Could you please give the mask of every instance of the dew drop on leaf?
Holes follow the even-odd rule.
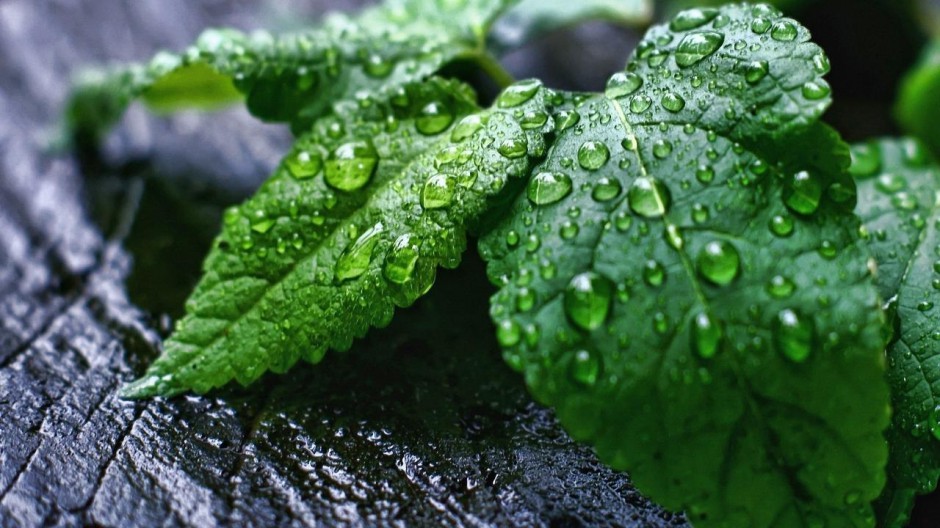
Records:
[[[686,31],[700,27],[706,24],[715,18],[718,14],[718,10],[713,8],[701,8],[697,9],[690,9],[679,12],[670,22],[669,26],[672,31]]]
[[[792,41],[797,37],[798,31],[797,26],[792,21],[784,19],[779,21],[774,24],[771,30],[771,36],[774,40],[781,41]]]
[[[325,165],[325,179],[327,184],[336,189],[343,191],[352,191],[360,189],[371,179],[378,163],[378,154],[371,142],[365,141],[351,141],[338,146],[331,154]]]
[[[572,379],[578,383],[588,387],[595,385],[600,373],[601,367],[601,363],[598,356],[586,350],[578,350],[573,356],[569,368],[569,372]]]
[[[785,298],[789,297],[794,293],[796,286],[792,280],[786,277],[779,275],[774,275],[767,284],[767,292],[772,296],[776,298]]]
[[[504,319],[498,323],[496,335],[497,335],[497,341],[504,347],[512,347],[516,345],[520,342],[522,336],[520,327],[516,322],[510,319]]]
[[[510,108],[518,106],[531,99],[542,85],[540,81],[533,79],[518,82],[506,88],[497,99],[497,106],[500,108]]]
[[[779,353],[788,359],[796,363],[801,363],[806,361],[811,352],[814,329],[811,320],[806,319],[795,311],[791,309],[784,309],[777,314],[774,320],[774,343]]]
[[[654,142],[652,151],[655,157],[659,159],[663,159],[667,157],[672,153],[673,147],[672,143],[667,140],[663,139],[659,139]]]
[[[504,157],[508,159],[516,159],[526,155],[528,147],[527,143],[524,137],[522,138],[507,138],[498,146],[497,151]]]
[[[654,218],[663,216],[669,208],[671,201],[671,197],[668,188],[659,180],[648,176],[644,176],[636,179],[631,186],[627,197],[629,206],[635,213],[648,218]]]
[[[456,124],[451,133],[451,141],[455,143],[461,142],[468,138],[478,131],[482,126],[482,118],[478,115],[475,114],[464,117]]]
[[[643,85],[643,79],[635,73],[629,72],[618,72],[611,76],[607,83],[605,91],[605,95],[609,98],[613,99],[633,94]]]
[[[792,217],[783,215],[774,215],[770,221],[770,230],[775,236],[782,237],[786,237],[792,234],[794,229],[794,222]]]
[[[645,264],[643,270],[643,279],[649,286],[657,287],[661,286],[665,281],[666,275],[666,271],[662,264],[655,260],[648,260]]]
[[[831,90],[827,83],[821,80],[816,81],[810,81],[804,84],[801,90],[803,97],[809,100],[818,100],[823,98],[830,94]]]
[[[680,96],[672,92],[668,92],[661,98],[661,104],[663,108],[672,113],[680,112],[685,106],[685,100]]]
[[[398,237],[393,244],[386,256],[383,272],[386,279],[393,283],[401,285],[412,279],[415,271],[415,266],[419,256],[419,245],[412,234],[407,233]]]
[[[335,273],[337,280],[342,281],[353,279],[362,275],[368,268],[371,261],[373,251],[377,244],[384,230],[384,224],[377,223],[359,236],[339,257],[335,265]]]
[[[591,196],[595,201],[604,202],[614,199],[621,193],[622,189],[621,183],[616,178],[601,177],[593,187]]]
[[[740,257],[738,251],[731,243],[724,241],[712,241],[705,245],[698,254],[697,259],[698,270],[703,277],[714,284],[723,286],[732,282],[740,272]]]
[[[813,213],[818,209],[822,195],[822,186],[818,179],[808,171],[799,171],[793,175],[785,188],[783,192],[784,203],[790,210],[803,215],[809,215]]]
[[[416,129],[423,135],[434,135],[440,133],[450,126],[455,117],[453,112],[446,104],[439,102],[430,102],[422,108],[415,122]]]
[[[442,174],[437,174],[427,180],[422,190],[421,197],[421,203],[424,208],[429,209],[437,209],[447,207],[452,203],[456,187],[456,181],[453,177]]]
[[[592,271],[588,271],[577,275],[572,278],[565,290],[564,297],[564,307],[566,315],[574,325],[584,330],[591,331],[601,326],[606,319],[609,311],[613,289],[612,283],[605,277]]]
[[[595,170],[599,169],[605,165],[609,158],[609,151],[607,147],[603,142],[595,141],[586,141],[580,147],[577,155],[580,166],[588,170]]]
[[[686,68],[694,65],[703,60],[715,52],[724,43],[724,36],[721,32],[705,31],[686,35],[680,42],[676,49],[675,54],[676,64],[681,68]]]
[[[745,66],[745,74],[744,72],[745,80],[750,84],[755,84],[764,79],[769,72],[769,64],[765,61],[753,61]]]
[[[297,149],[288,156],[285,161],[285,165],[292,176],[297,179],[305,179],[313,177],[319,172],[322,167],[322,157],[305,149]]]
[[[572,182],[569,176],[563,173],[544,171],[535,175],[529,182],[527,188],[527,197],[534,205],[546,205],[558,202],[570,193],[572,186]]]
[[[715,356],[719,349],[720,344],[723,337],[723,332],[720,325],[709,316],[706,312],[700,312],[693,318],[691,332],[691,344],[694,351],[703,359],[707,359]]]

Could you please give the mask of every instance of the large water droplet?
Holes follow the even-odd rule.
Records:
[[[705,312],[701,312],[694,317],[691,332],[691,344],[694,351],[703,359],[707,359],[715,356],[719,349],[723,335],[722,327]]]
[[[654,218],[663,216],[669,208],[671,201],[671,197],[668,189],[660,180],[650,177],[645,176],[636,179],[631,186],[627,197],[629,206],[635,213],[648,218]]]
[[[602,202],[608,201],[617,197],[620,193],[622,189],[621,183],[616,178],[601,177],[594,186],[591,196],[595,201]]]
[[[722,33],[710,31],[687,34],[680,42],[676,49],[675,58],[677,65],[681,68],[687,68],[703,60],[715,52],[724,43],[724,36]]]
[[[636,74],[631,72],[618,72],[611,76],[606,85],[605,94],[607,97],[612,99],[630,95],[637,91],[643,85],[643,78]]]
[[[789,216],[779,215],[774,215],[770,221],[770,228],[773,234],[779,237],[786,237],[792,234],[795,226],[793,218]]]
[[[569,372],[572,379],[578,383],[589,387],[595,385],[600,373],[600,369],[601,365],[599,357],[597,355],[586,350],[579,350],[574,354],[569,367]]]
[[[754,61],[745,65],[745,80],[750,84],[755,84],[763,79],[769,72],[769,65],[767,61]]]
[[[521,105],[532,98],[542,85],[541,81],[534,79],[518,82],[506,88],[498,98],[497,102],[497,106],[501,108],[509,108]]]
[[[718,14],[718,10],[713,8],[700,8],[696,9],[690,9],[682,11],[675,15],[671,21],[669,26],[672,31],[686,31],[700,27],[714,19]]]
[[[831,89],[825,81],[821,80],[811,81],[804,84],[801,90],[803,97],[809,100],[817,100],[822,99],[831,93]]]
[[[530,201],[537,205],[547,205],[557,202],[569,194],[572,187],[572,183],[570,177],[563,173],[543,171],[535,175],[530,181],[527,188],[527,196]]]
[[[819,179],[807,171],[801,171],[794,174],[785,188],[783,194],[783,199],[786,206],[794,212],[805,215],[809,215],[815,212],[819,206],[823,190]]]
[[[588,170],[595,170],[599,169],[605,165],[609,158],[609,151],[607,147],[603,142],[597,141],[586,141],[580,147],[577,155],[579,164],[584,168]]]
[[[437,174],[428,179],[423,188],[421,196],[421,203],[424,208],[429,209],[436,209],[446,207],[452,203],[456,188],[456,180],[451,176],[441,174]]]
[[[335,273],[337,280],[344,281],[358,277],[366,272],[371,261],[373,251],[379,241],[384,230],[383,223],[377,223],[358,237],[339,257],[335,265]]]
[[[771,30],[771,36],[774,40],[781,41],[792,41],[797,37],[798,31],[796,24],[789,20],[783,19],[774,24]]]
[[[325,179],[327,184],[336,189],[343,191],[352,191],[360,189],[370,180],[377,166],[379,156],[371,142],[362,140],[344,143],[334,150],[325,164]]]
[[[527,154],[528,145],[526,140],[523,136],[519,138],[507,138],[497,147],[497,151],[503,156],[509,159],[515,159],[523,157]]]
[[[590,271],[579,274],[572,278],[565,290],[564,301],[565,312],[574,325],[582,329],[590,331],[600,327],[606,319],[609,311],[613,289],[612,283],[605,277],[594,272]]]
[[[661,98],[661,104],[663,108],[672,113],[680,112],[685,106],[685,100],[680,96],[672,92],[668,92]]]
[[[386,256],[383,272],[386,279],[393,283],[401,285],[407,282],[414,276],[415,268],[419,255],[419,245],[415,237],[411,234],[405,234],[398,237],[393,244]]]
[[[801,363],[807,360],[811,352],[814,331],[812,321],[802,316],[793,310],[785,309],[778,313],[774,321],[774,342],[778,352],[793,362]]]
[[[297,179],[306,179],[314,176],[322,169],[322,158],[317,154],[305,149],[295,149],[285,160],[285,164],[292,176]]]
[[[717,285],[726,285],[732,282],[737,276],[740,270],[740,257],[735,247],[727,241],[711,241],[700,250],[697,259],[698,270],[705,279]]]
[[[456,143],[461,142],[470,137],[482,127],[483,123],[482,118],[478,115],[474,114],[465,117],[456,124],[451,133],[451,141]]]
[[[511,347],[516,345],[520,342],[522,335],[520,327],[515,321],[509,319],[505,319],[497,323],[497,339],[500,345],[504,347]]]
[[[663,139],[659,139],[654,142],[652,150],[655,157],[659,159],[663,159],[667,157],[672,153],[673,149],[672,143],[667,140]]]
[[[416,128],[421,134],[428,135],[438,134],[450,126],[454,119],[454,113],[448,106],[440,102],[431,102],[424,106],[416,119]]]

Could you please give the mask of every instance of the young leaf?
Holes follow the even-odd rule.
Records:
[[[510,49],[521,45],[544,33],[589,19],[601,19],[627,25],[644,25],[649,23],[653,13],[653,6],[651,0],[580,0],[576,1],[556,0],[521,0],[498,19],[492,30],[489,41],[499,49]]]
[[[768,6],[740,5],[682,12],[667,25],[651,29],[624,71],[611,77],[605,94],[588,98],[562,114],[553,146],[504,222],[480,242],[491,279],[500,286],[490,310],[508,363],[522,371],[534,396],[553,407],[574,438],[592,443],[602,460],[629,473],[639,489],[664,506],[685,511],[697,526],[872,526],[871,502],[882,489],[887,451],[881,433],[888,423],[888,391],[884,380],[883,319],[865,252],[859,245],[853,181],[847,176],[848,150],[834,132],[816,121],[829,103],[825,57],[804,28]]]
[[[371,326],[385,326],[393,315],[394,306],[408,306],[432,286],[437,266],[456,267],[466,244],[466,231],[498,196],[519,186],[513,182],[527,176],[536,158],[545,154],[544,136],[554,124],[544,111],[550,93],[535,82],[519,84],[510,92],[518,95],[518,105],[477,113],[472,92],[460,83],[435,80],[391,90],[386,97],[337,104],[332,114],[317,120],[311,132],[302,136],[274,174],[249,201],[226,212],[224,228],[204,266],[206,274],[187,303],[187,313],[144,378],[125,388],[124,396],[170,395],[189,390],[202,393],[235,379],[247,385],[267,370],[283,372],[300,358],[317,363],[328,348],[344,350]]]
[[[234,30],[206,30],[192,47],[180,54],[160,53],[148,64],[120,68],[107,73],[92,73],[83,78],[69,102],[67,125],[72,134],[88,134],[94,141],[118,120],[130,103],[139,97],[159,111],[167,111],[189,106],[208,107],[231,103],[243,93],[249,110],[262,120],[291,123],[296,133],[305,131],[313,120],[329,110],[335,101],[357,97],[429,77],[446,64],[461,58],[489,62],[482,41],[491,23],[511,0],[468,0],[457,7],[447,0],[392,0],[352,18],[335,14],[314,30],[274,37],[262,31],[247,35]]]
[[[893,415],[887,434],[890,448],[887,486],[876,505],[883,526],[900,527],[907,522],[916,495],[933,492],[940,477],[940,334],[940,265],[937,252],[940,240],[937,194],[940,189],[940,169],[931,162],[923,147],[914,140],[881,140],[855,146],[853,171],[858,177],[859,210],[869,237],[869,245],[877,262],[876,284],[891,308],[889,312],[894,318],[894,335],[887,348]]]
[[[935,156],[940,156],[940,122],[937,118],[936,110],[940,101],[940,41],[935,41],[927,46],[917,64],[907,75],[901,84],[899,96],[895,110],[896,117],[904,130],[924,142]]]

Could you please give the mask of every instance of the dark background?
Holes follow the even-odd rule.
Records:
[[[72,74],[82,66],[149,58],[157,49],[185,47],[207,26],[233,26],[241,29],[298,27],[329,9],[364,4],[356,1],[133,0],[0,0],[0,525],[312,525],[316,523],[384,525],[665,526],[685,524],[681,516],[667,514],[638,496],[626,477],[604,468],[587,448],[573,444],[547,410],[531,402],[517,376],[504,367],[486,315],[490,289],[475,251],[469,252],[460,271],[442,273],[432,293],[346,354],[332,354],[318,367],[301,366],[245,389],[233,387],[204,396],[134,403],[117,399],[114,392],[150,362],[196,280],[223,208],[246,197],[270,171],[290,142],[282,127],[259,124],[241,110],[156,118],[135,107],[99,154],[53,155],[47,151]],[[835,104],[827,119],[852,140],[896,133],[889,111],[900,75],[914,62],[925,37],[901,2],[870,0],[812,1],[792,13],[808,25],[831,58]],[[516,77],[538,76],[559,89],[598,90],[631,52],[638,34],[596,22],[543,38],[504,58]],[[938,498],[920,500],[914,525],[936,526]]]

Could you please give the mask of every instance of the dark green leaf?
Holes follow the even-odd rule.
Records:
[[[88,74],[79,84],[69,104],[68,123],[71,134],[87,134],[96,139],[118,120],[129,104],[139,97],[163,111],[189,106],[210,107],[233,102],[236,88],[245,97],[249,110],[264,121],[290,122],[299,134],[316,118],[329,110],[334,101],[368,96],[381,90],[429,77],[446,64],[462,57],[486,62],[483,37],[494,19],[510,1],[506,0],[467,0],[456,7],[449,0],[392,0],[352,18],[337,14],[331,16],[317,29],[275,37],[265,32],[246,34],[233,30],[206,30],[193,46],[179,54],[159,53],[149,64],[118,68],[110,72]]]
[[[924,51],[918,63],[908,74],[902,82],[895,112],[898,120],[905,131],[915,136],[926,144],[935,155],[940,155],[940,121],[937,117],[937,109],[940,104],[940,42],[933,42]]]
[[[940,476],[940,333],[940,239],[937,194],[940,189],[940,170],[930,160],[922,146],[913,140],[880,140],[855,146],[853,170],[858,179],[859,197],[858,211],[863,220],[877,267],[876,282],[894,320],[894,335],[887,349],[889,369],[888,378],[892,394],[893,417],[887,436],[890,447],[887,485],[877,505],[879,517],[886,527],[903,527],[909,518],[915,495],[933,492]]]
[[[881,433],[888,424],[888,392],[884,378],[884,328],[879,299],[859,241],[853,181],[846,175],[848,149],[833,131],[817,122],[830,99],[823,75],[829,64],[803,27],[766,6],[737,6],[681,13],[668,25],[651,29],[625,71],[612,76],[605,95],[585,98],[560,119],[557,139],[507,219],[480,243],[492,280],[500,286],[491,310],[508,363],[522,371],[535,397],[557,409],[560,420],[575,438],[592,444],[604,462],[629,472],[641,491],[669,508],[685,511],[697,526],[873,526],[871,503],[882,489],[887,450]]]
[[[224,229],[204,266],[205,275],[187,304],[188,315],[179,322],[161,357],[150,367],[146,376],[125,390],[127,396],[169,395],[188,390],[204,392],[234,379],[246,385],[268,370],[283,372],[300,358],[317,363],[329,348],[344,350],[370,327],[388,324],[395,306],[407,306],[431,287],[438,266],[456,267],[465,248],[467,228],[488,208],[490,201],[513,188],[545,151],[544,136],[554,125],[544,112],[550,93],[532,81],[517,86],[514,92],[523,96],[515,107],[477,113],[472,92],[457,83],[435,80],[390,91],[386,97],[337,104],[332,114],[317,121],[311,132],[301,137],[276,172],[249,201],[226,212]]]

